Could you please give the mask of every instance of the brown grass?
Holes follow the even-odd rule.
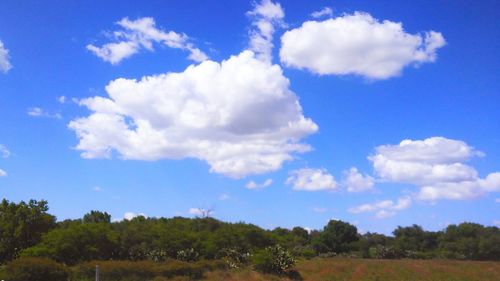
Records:
[[[500,262],[451,261],[445,260],[379,260],[334,258],[322,259],[318,258],[316,259],[299,261],[296,268],[304,280],[321,281],[440,281],[500,281]],[[253,281],[258,281],[279,280],[283,281],[291,279],[269,275],[265,275],[246,269],[241,270],[229,271],[218,271],[207,273],[205,280],[230,281],[244,280]]]

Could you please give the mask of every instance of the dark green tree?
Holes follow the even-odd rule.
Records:
[[[17,257],[21,251],[38,243],[41,239],[42,235],[51,229],[55,226],[55,217],[47,213],[48,209],[47,201],[41,200],[42,201],[31,200],[27,203],[22,201],[17,204],[3,199],[0,205],[0,264],[13,259]]]
[[[106,212],[102,212],[93,210],[88,213],[84,215],[83,219],[83,223],[110,223],[111,221],[111,215]]]
[[[319,252],[328,252],[341,253],[349,251],[352,247],[352,243],[358,240],[358,235],[356,227],[348,223],[338,220],[330,220],[321,233],[314,243],[315,249]]]

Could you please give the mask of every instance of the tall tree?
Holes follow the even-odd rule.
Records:
[[[55,226],[55,217],[47,213],[48,209],[47,201],[41,200],[42,201],[30,200],[27,204],[23,201],[17,204],[3,199],[0,205],[0,263],[4,263],[17,257],[22,250],[36,244],[41,240],[42,234],[46,233]]]
[[[349,251],[351,244],[359,239],[356,227],[348,223],[338,220],[330,220],[324,228],[315,244],[316,250],[320,252],[331,252],[340,253]]]

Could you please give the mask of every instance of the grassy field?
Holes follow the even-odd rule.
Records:
[[[500,262],[449,261],[445,260],[385,260],[351,259],[331,258],[329,259],[316,259],[298,262],[297,268],[302,280],[327,281],[411,281],[467,281],[471,280],[478,281],[500,281]],[[212,272],[207,274],[207,280],[224,280],[228,281],[247,280],[252,281],[263,280],[291,280],[287,278],[280,278],[269,275],[264,275],[248,270],[240,270],[242,271],[224,272]]]

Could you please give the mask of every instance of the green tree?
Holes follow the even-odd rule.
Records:
[[[48,209],[47,201],[41,200],[42,201],[31,200],[27,203],[22,201],[17,204],[3,199],[0,205],[0,263],[4,263],[17,257],[21,251],[38,243],[41,239],[42,235],[51,229],[55,226],[55,217],[47,213]]]
[[[37,245],[27,249],[22,252],[21,256],[48,257],[62,263],[69,265],[73,265],[79,262],[93,260],[104,260],[116,258],[116,253],[119,249],[118,236],[116,232],[112,230],[111,226],[107,224],[80,224],[71,224],[66,228],[55,229],[44,235],[42,241]]]
[[[321,233],[315,240],[314,245],[318,252],[328,252],[341,253],[349,251],[352,247],[352,243],[358,240],[358,235],[356,227],[348,223],[338,220],[330,220]]]
[[[84,215],[83,219],[83,223],[110,223],[111,221],[111,215],[106,212],[102,212],[93,210],[88,213]]]
[[[435,232],[431,232],[425,231],[421,226],[415,225],[408,227],[402,227],[398,226],[396,230],[393,231],[395,238],[394,244],[397,249],[403,251],[430,251],[436,249],[438,245],[438,241],[439,233]]]

